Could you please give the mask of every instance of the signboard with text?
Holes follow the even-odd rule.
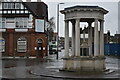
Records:
[[[37,19],[35,21],[35,31],[38,32],[44,32],[44,21],[45,20]]]

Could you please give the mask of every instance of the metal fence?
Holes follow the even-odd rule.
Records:
[[[115,55],[120,56],[120,43],[112,43],[108,44],[105,44],[104,47],[104,51],[105,55]]]
[[[111,43],[109,44],[104,44],[104,54],[106,55],[119,56],[120,56],[120,43]],[[94,56],[94,45],[91,47],[93,47],[92,49],[92,53]]]

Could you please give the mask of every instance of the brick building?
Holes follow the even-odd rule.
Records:
[[[108,31],[105,35],[104,33],[104,40],[105,42],[103,43],[107,44],[111,43],[115,43],[119,44],[120,42],[120,34],[116,34],[112,35],[111,34],[109,30]]]
[[[48,20],[48,14],[47,5],[43,2],[23,2],[20,0],[14,1],[10,0],[10,2],[8,1],[3,1],[0,5],[0,13],[2,17],[0,19],[0,35],[1,33],[0,40],[0,52],[2,52],[2,56],[19,56],[28,57],[32,56],[37,57],[42,57],[47,55],[47,41],[46,28],[46,24]]]
[[[114,37],[114,42],[119,43],[120,43],[120,34],[115,34]]]

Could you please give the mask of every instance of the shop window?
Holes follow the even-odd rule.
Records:
[[[17,51],[20,52],[26,52],[27,50],[27,41],[25,37],[20,37],[17,42]]]

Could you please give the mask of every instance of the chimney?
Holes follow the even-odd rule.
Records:
[[[31,0],[26,0],[26,2],[31,2]]]
[[[41,2],[41,0],[37,0],[37,2]]]

